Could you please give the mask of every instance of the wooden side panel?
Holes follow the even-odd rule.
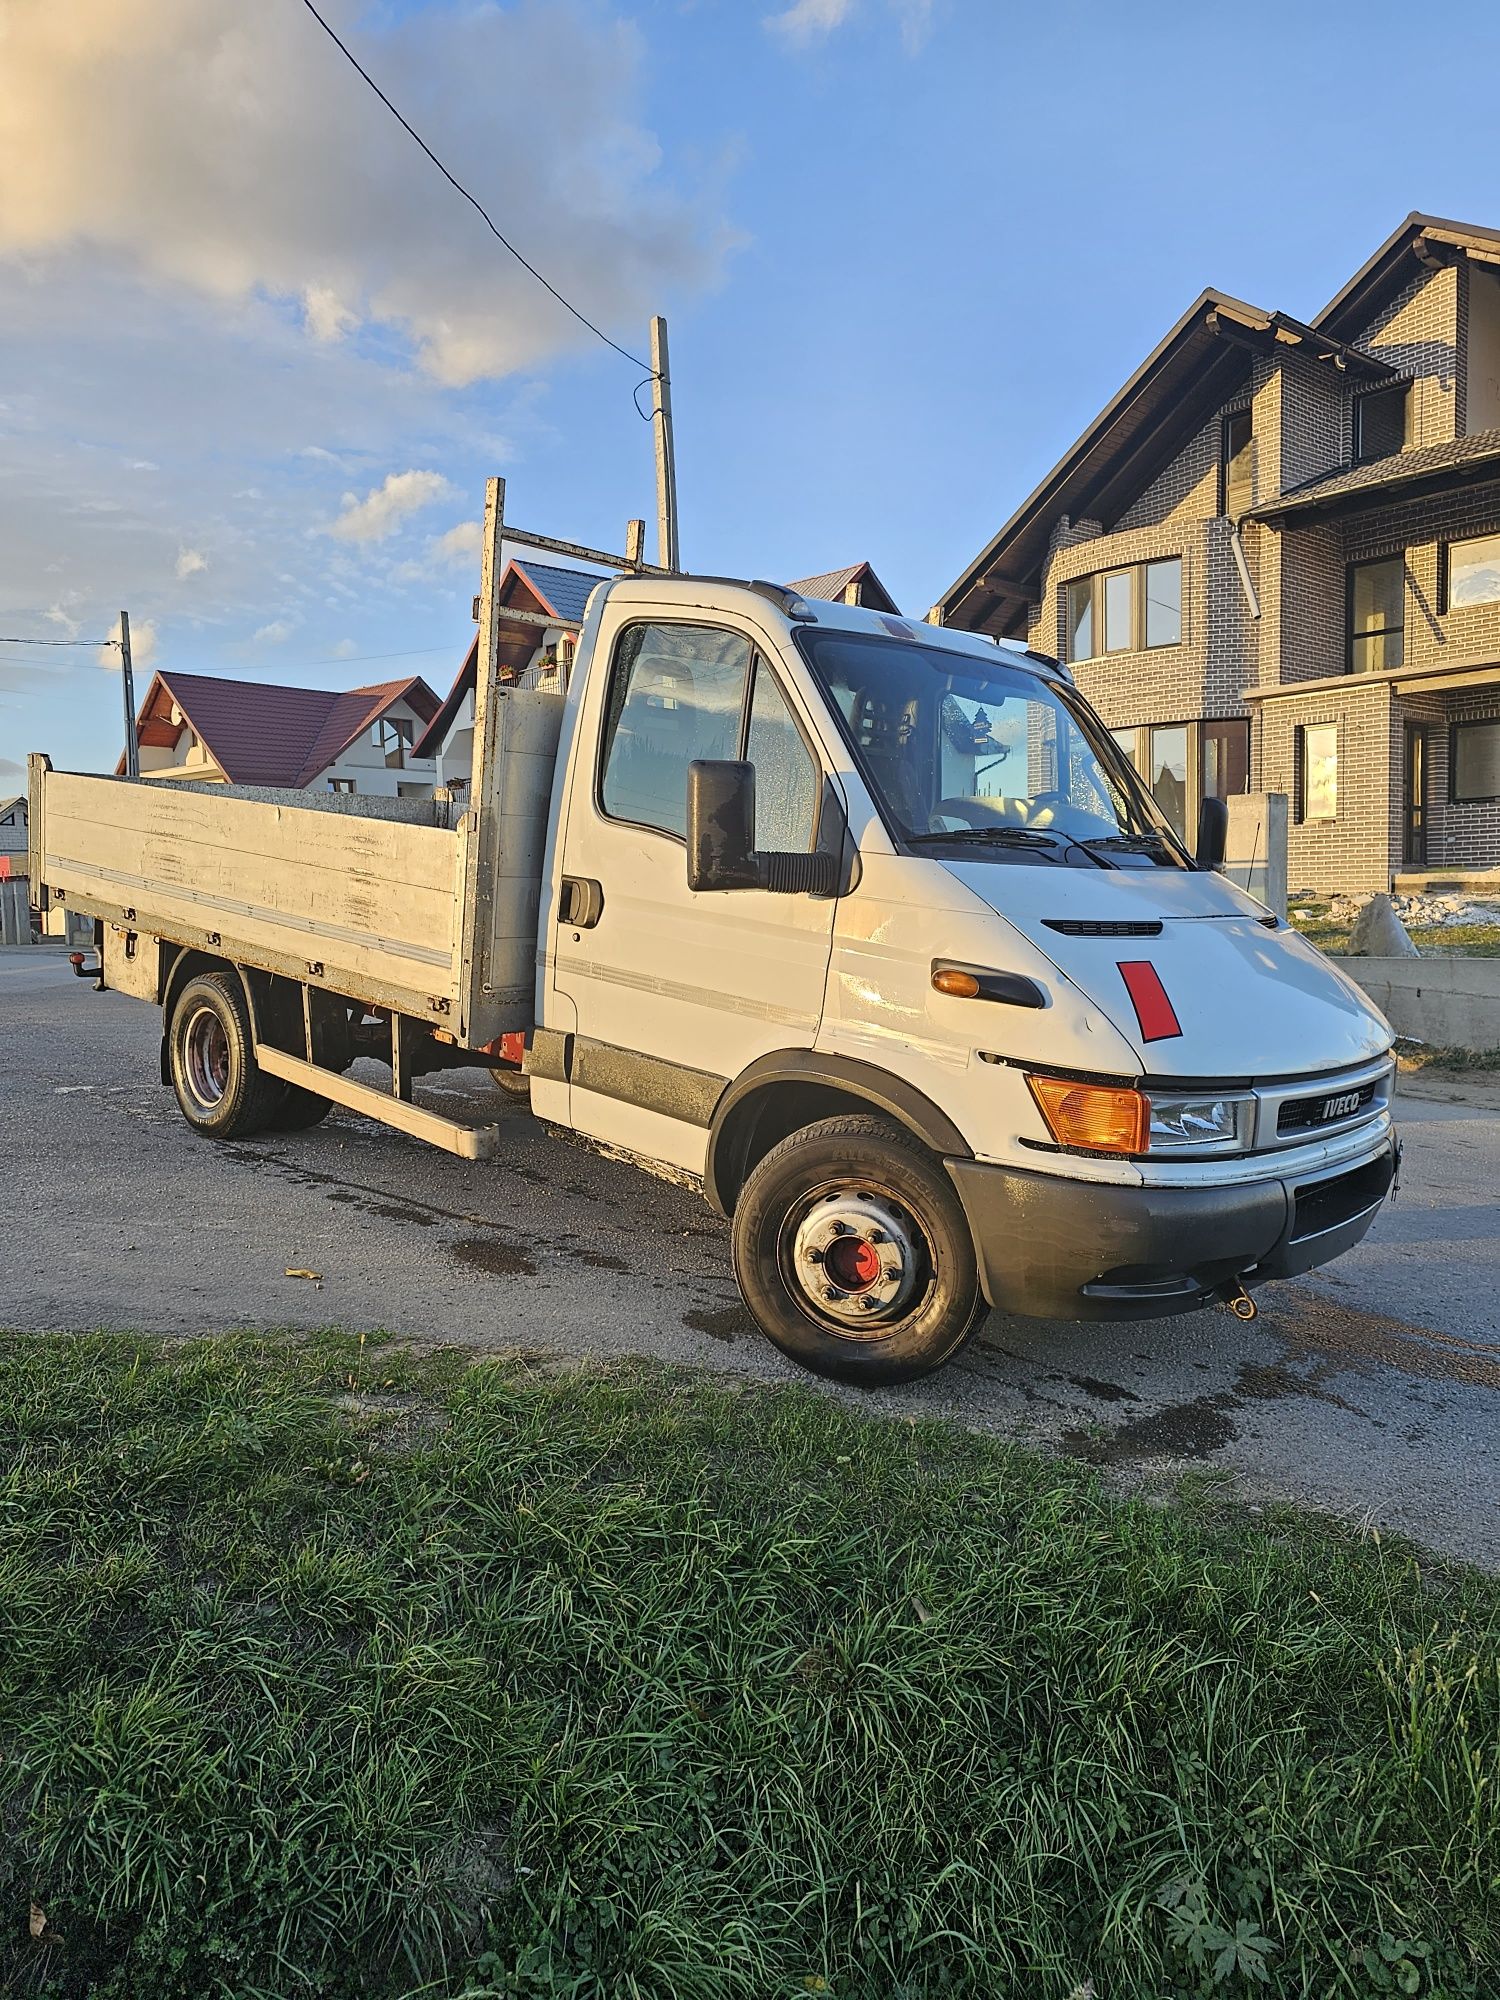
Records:
[[[454,1000],[456,836],[442,829],[274,804],[218,792],[174,790],[156,783],[51,773],[46,774],[44,881],[66,899],[119,911],[136,930],[218,932],[225,954],[253,964],[261,954],[325,968],[319,983],[357,994],[368,984],[412,994],[414,1014],[432,1014],[432,1000]]]

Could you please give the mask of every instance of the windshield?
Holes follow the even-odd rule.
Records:
[[[1107,730],[1074,691],[1006,661],[998,651],[993,662],[906,640],[803,627],[797,637],[824,692],[842,717],[857,763],[888,823],[914,850],[936,853],[949,846],[972,859],[1117,867],[1185,866],[1185,857],[1163,817]]]

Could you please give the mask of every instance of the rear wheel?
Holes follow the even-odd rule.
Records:
[[[733,1233],[734,1269],[755,1322],[785,1353],[815,1372],[868,1386],[914,1379],[941,1365],[964,1343],[986,1312],[970,1232],[960,1201],[941,1162],[903,1129],[877,1117],[858,1115],[824,1120],[793,1134],[766,1155],[751,1173],[735,1207]]]
[[[223,1139],[258,1131],[272,1123],[282,1100],[282,1085],[262,1072],[254,1060],[252,1031],[243,990],[236,975],[227,972],[197,975],[186,983],[174,1002],[168,1036],[171,1076],[179,1108],[189,1124],[203,1135]]]
[[[307,1129],[322,1121],[332,1109],[332,1100],[298,1086],[283,1083],[283,1097],[270,1119],[271,1129],[290,1131]]]
[[[528,1099],[530,1095],[530,1077],[520,1069],[513,1066],[498,1064],[489,1067],[489,1074],[496,1085],[507,1094],[518,1099]]]

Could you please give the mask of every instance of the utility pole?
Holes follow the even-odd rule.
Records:
[[[655,448],[657,504],[657,560],[660,567],[673,572],[680,570],[677,500],[666,318],[656,315],[650,323],[650,355],[653,372],[652,418]]]
[[[125,732],[125,751],[126,773],[129,778],[138,778],[140,774],[138,736],[137,732],[129,622],[128,613],[122,609],[119,616]]]

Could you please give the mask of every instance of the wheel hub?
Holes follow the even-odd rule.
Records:
[[[186,1028],[183,1045],[186,1080],[193,1096],[204,1109],[211,1110],[222,1100],[228,1084],[229,1058],[228,1040],[222,1023],[213,1009],[205,1006],[195,1012]]]
[[[817,1198],[800,1220],[791,1244],[791,1264],[797,1287],[818,1316],[837,1322],[841,1331],[875,1336],[906,1308],[916,1288],[918,1256],[910,1219],[891,1199],[869,1191],[837,1190]]]

